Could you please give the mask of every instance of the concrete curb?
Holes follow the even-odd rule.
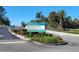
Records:
[[[9,29],[9,32],[15,36],[16,36],[25,41],[28,40],[26,41],[30,41],[30,39],[23,36],[17,34],[13,32]],[[45,45],[49,47],[53,47],[42,43],[40,43],[35,41],[31,41],[34,43],[40,45]]]
[[[18,37],[23,40],[25,41],[27,41],[25,40],[30,41],[30,39],[23,36],[17,34],[13,32],[9,29],[8,29],[11,34]],[[32,41],[33,43],[41,45],[45,45],[45,44],[34,41]]]
[[[30,40],[30,39],[23,36],[17,34],[13,32],[9,29],[8,29],[11,34],[18,37],[23,40]]]

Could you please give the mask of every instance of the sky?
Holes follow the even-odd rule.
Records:
[[[20,26],[22,21],[26,22],[26,23],[30,22],[30,21],[35,19],[35,14],[40,11],[41,11],[43,15],[47,17],[51,11],[56,11],[57,12],[64,9],[66,12],[66,16],[71,16],[73,18],[79,18],[79,7],[77,6],[4,6],[5,10],[7,11],[6,15],[9,19],[11,21],[11,25],[15,25]]]

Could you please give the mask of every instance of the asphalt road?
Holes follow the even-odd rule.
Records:
[[[33,43],[28,41],[24,41],[21,39],[15,36],[10,33],[9,32],[7,28],[0,28],[0,35],[3,35],[3,37],[0,37],[0,52],[79,52],[79,36],[74,35],[76,36],[72,35],[67,35],[63,33],[60,33],[60,34],[57,32],[55,32],[59,34],[55,34],[54,32],[50,31],[51,32],[47,31],[47,32],[53,34],[60,36],[66,41],[70,43],[67,45],[61,45],[57,46],[53,45],[48,45]],[[62,35],[61,36],[61,34],[62,34]]]
[[[2,28],[1,26],[0,31],[0,35],[3,37],[0,37],[0,41],[2,38],[2,40],[6,40],[7,38],[7,40],[16,39],[20,39],[18,37],[14,36],[13,35],[9,33],[8,28]]]

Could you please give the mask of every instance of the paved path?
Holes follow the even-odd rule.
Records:
[[[65,41],[69,42],[69,44],[67,45],[62,45],[58,46],[52,45],[46,45],[33,43],[28,41],[24,41],[21,39],[15,36],[10,33],[9,32],[7,28],[0,28],[0,35],[4,36],[2,37],[0,37],[0,52],[63,52],[61,51],[66,52],[77,52],[78,51],[79,53],[79,36],[71,35],[70,34],[66,35],[66,34],[61,32],[60,35],[59,32],[52,31],[48,31],[48,30],[45,32],[57,35],[62,37]],[[58,34],[56,34],[57,32]],[[61,35],[61,33],[62,33],[62,34]]]

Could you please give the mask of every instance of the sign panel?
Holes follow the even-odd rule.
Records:
[[[30,32],[45,32],[45,24],[41,23],[29,23],[31,24],[27,24],[27,31]]]

